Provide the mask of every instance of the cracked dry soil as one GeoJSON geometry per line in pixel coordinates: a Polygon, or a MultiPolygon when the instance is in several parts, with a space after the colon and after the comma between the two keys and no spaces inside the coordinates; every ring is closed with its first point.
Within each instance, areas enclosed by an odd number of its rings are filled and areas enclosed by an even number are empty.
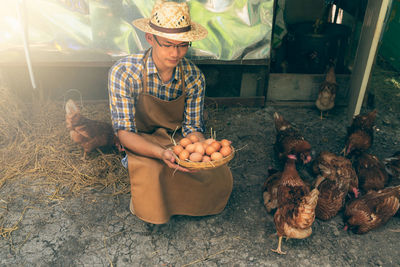
{"type": "MultiPolygon", "coordinates": [[[[282,248],[289,254],[281,256],[270,251],[277,246],[273,217],[267,213],[263,205],[261,187],[267,175],[268,167],[280,167],[273,150],[275,131],[273,123],[273,113],[277,111],[299,128],[312,145],[316,153],[327,150],[338,153],[343,149],[346,130],[346,107],[336,107],[327,118],[321,121],[317,110],[312,107],[294,107],[268,106],[264,108],[223,108],[207,107],[208,113],[207,129],[211,128],[217,132],[217,139],[228,138],[238,151],[234,159],[229,163],[234,177],[233,192],[225,209],[220,215],[201,217],[175,216],[166,225],[151,225],[141,221],[129,213],[129,194],[112,195],[110,189],[86,191],[78,195],[44,201],[37,196],[53,192],[46,186],[46,178],[33,180],[28,177],[22,177],[7,182],[0,190],[0,225],[4,228],[16,227],[11,233],[0,236],[0,265],[5,266],[396,266],[400,265],[398,246],[400,239],[400,218],[398,214],[385,225],[364,235],[357,235],[343,230],[342,212],[329,221],[315,220],[311,237],[301,240],[284,240],[282,248]]],[[[382,159],[400,149],[400,122],[398,113],[383,104],[378,106],[374,144],[369,151],[382,159]]],[[[312,179],[307,167],[298,171],[304,179],[312,179]]],[[[390,184],[399,184],[399,180],[392,180],[390,184]]],[[[363,108],[362,112],[369,111],[363,108]]]]}

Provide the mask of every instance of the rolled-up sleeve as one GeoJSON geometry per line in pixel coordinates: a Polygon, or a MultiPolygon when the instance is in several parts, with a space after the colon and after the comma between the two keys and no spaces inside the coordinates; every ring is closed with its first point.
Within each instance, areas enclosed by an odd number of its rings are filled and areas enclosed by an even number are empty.
{"type": "Polygon", "coordinates": [[[125,130],[133,132],[136,132],[135,117],[135,102],[137,95],[140,80],[135,69],[124,61],[119,61],[109,70],[108,86],[110,110],[113,127],[115,132],[119,130],[125,130]]]}

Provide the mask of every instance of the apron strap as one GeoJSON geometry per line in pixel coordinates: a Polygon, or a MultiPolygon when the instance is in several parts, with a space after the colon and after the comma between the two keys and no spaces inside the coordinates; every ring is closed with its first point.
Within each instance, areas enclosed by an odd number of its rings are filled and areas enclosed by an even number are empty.
{"type": "Polygon", "coordinates": [[[147,73],[147,60],[151,50],[151,48],[150,48],[146,51],[143,61],[144,59],[144,65],[142,69],[142,88],[143,88],[142,92],[148,93],[147,73]]]}

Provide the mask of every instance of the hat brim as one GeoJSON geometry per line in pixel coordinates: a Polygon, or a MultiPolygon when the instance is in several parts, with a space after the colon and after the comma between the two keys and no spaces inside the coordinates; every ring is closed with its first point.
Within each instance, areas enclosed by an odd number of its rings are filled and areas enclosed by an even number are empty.
{"type": "Polygon", "coordinates": [[[189,42],[203,39],[207,37],[208,31],[203,26],[198,23],[194,22],[191,22],[191,30],[187,32],[179,33],[166,33],[158,31],[149,26],[150,19],[148,18],[140,18],[142,19],[137,19],[132,22],[132,24],[140,30],[144,32],[152,34],[173,40],[189,42]]]}

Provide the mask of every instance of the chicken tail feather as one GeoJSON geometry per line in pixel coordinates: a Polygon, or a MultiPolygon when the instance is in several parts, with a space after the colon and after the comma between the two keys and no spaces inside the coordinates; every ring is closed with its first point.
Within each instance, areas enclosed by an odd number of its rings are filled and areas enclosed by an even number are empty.
{"type": "Polygon", "coordinates": [[[318,189],[314,188],[307,196],[305,196],[297,209],[297,211],[293,216],[293,220],[300,229],[305,229],[311,227],[311,226],[315,219],[315,209],[317,205],[319,193],[318,189]]]}

